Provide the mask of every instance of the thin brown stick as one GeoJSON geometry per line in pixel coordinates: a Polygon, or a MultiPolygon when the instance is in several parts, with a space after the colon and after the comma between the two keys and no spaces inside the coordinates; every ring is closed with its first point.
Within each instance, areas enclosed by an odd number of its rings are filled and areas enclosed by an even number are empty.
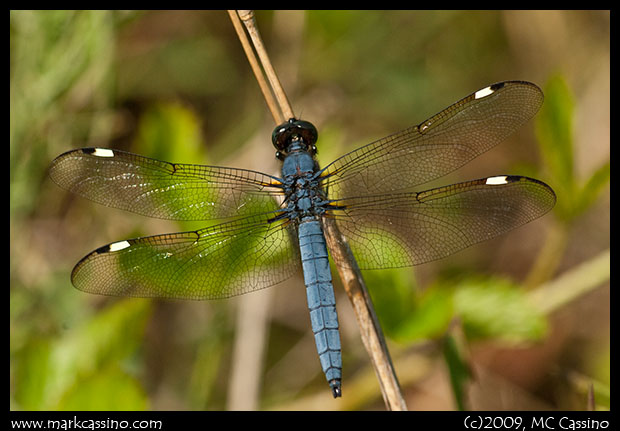
{"type": "Polygon", "coordinates": [[[352,304],[360,330],[362,341],[371,359],[372,364],[375,370],[386,406],[390,410],[402,411],[407,409],[387,346],[369,294],[358,266],[345,238],[338,229],[334,220],[323,216],[322,223],[330,252],[336,262],[347,262],[347,266],[337,265],[340,278],[352,304]]]}
{"type": "MultiPolygon", "coordinates": [[[[360,271],[352,253],[345,239],[340,233],[334,220],[325,217],[321,220],[330,252],[337,262],[348,262],[342,266],[337,266],[340,277],[351,302],[360,328],[360,334],[364,345],[369,355],[377,376],[384,400],[389,410],[407,410],[381,328],[360,271]]],[[[238,12],[247,29],[271,86],[285,120],[294,117],[292,109],[263,45],[254,20],[253,11],[243,10],[238,12]]],[[[283,121],[276,120],[277,125],[283,121]]],[[[233,14],[229,13],[234,21],[233,14]]]]}
{"type": "Polygon", "coordinates": [[[592,382],[590,382],[588,388],[587,399],[587,403],[586,403],[588,412],[589,411],[595,411],[596,409],[595,396],[594,391],[594,387],[592,382]]]}
{"type": "Polygon", "coordinates": [[[255,49],[259,57],[264,70],[270,83],[275,96],[279,104],[285,119],[294,118],[294,114],[289,101],[276,73],[272,65],[263,43],[254,18],[254,12],[251,10],[239,10],[237,11],[247,30],[253,43],[255,49]]]}
{"type": "Polygon", "coordinates": [[[238,16],[236,10],[228,10],[229,15],[247,58],[266,102],[276,124],[282,124],[286,119],[283,114],[278,105],[265,78],[262,70],[259,64],[238,16]]]}

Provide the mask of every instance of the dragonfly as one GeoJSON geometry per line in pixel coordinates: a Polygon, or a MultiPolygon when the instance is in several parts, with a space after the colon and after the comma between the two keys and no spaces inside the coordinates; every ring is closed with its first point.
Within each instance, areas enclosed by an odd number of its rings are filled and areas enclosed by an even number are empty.
{"type": "MultiPolygon", "coordinates": [[[[425,121],[351,151],[321,169],[316,159],[318,131],[310,122],[293,118],[275,128],[271,139],[282,165],[280,177],[252,170],[204,165],[170,163],[114,149],[81,147],[54,158],[49,170],[50,178],[61,187],[100,204],[156,218],[189,221],[215,220],[215,224],[198,230],[134,238],[110,243],[93,251],[80,260],[71,272],[71,282],[80,291],[102,295],[203,300],[227,298],[283,283],[302,269],[311,323],[320,363],[334,397],[342,396],[342,364],[338,317],[327,249],[321,219],[331,217],[346,238],[360,269],[377,269],[411,266],[433,261],[516,228],[547,213],[557,201],[553,189],[542,181],[518,175],[498,175],[425,190],[416,187],[453,171],[492,148],[534,116],[543,103],[543,92],[534,84],[522,81],[506,81],[487,86],[460,100],[425,121]]],[[[335,258],[335,265],[352,265],[335,258]]]]}

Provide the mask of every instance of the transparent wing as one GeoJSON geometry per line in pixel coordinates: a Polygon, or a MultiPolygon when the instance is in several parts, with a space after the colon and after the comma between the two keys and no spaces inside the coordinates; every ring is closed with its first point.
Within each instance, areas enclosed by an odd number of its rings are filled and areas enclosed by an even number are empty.
{"type": "MultiPolygon", "coordinates": [[[[444,257],[477,243],[497,236],[543,215],[553,207],[556,199],[553,190],[543,182],[520,176],[498,176],[460,183],[416,193],[400,193],[350,198],[336,201],[332,204],[342,206],[341,210],[330,210],[329,215],[335,217],[337,225],[347,239],[361,269],[375,269],[416,265],[444,257]]],[[[346,265],[345,261],[337,264],[346,265]]]]}
{"type": "Polygon", "coordinates": [[[279,179],[254,171],[222,167],[186,164],[173,164],[122,151],[98,148],[84,148],[63,153],[52,162],[49,172],[51,178],[61,187],[98,203],[152,217],[175,220],[207,220],[253,213],[262,213],[275,210],[278,206],[273,197],[283,193],[279,179]]]}
{"type": "Polygon", "coordinates": [[[105,295],[189,299],[218,299],[237,295],[271,286],[288,278],[299,270],[300,261],[294,226],[284,219],[270,223],[263,217],[249,217],[199,230],[137,238],[110,244],[100,248],[86,256],[74,267],[71,278],[75,287],[86,292],[105,295]]]}
{"type": "Polygon", "coordinates": [[[335,199],[404,190],[440,177],[458,168],[499,143],[525,122],[534,116],[543,103],[543,94],[535,84],[513,81],[495,84],[472,94],[420,124],[357,149],[339,158],[326,167],[322,173],[322,178],[330,198],[335,199]]]}

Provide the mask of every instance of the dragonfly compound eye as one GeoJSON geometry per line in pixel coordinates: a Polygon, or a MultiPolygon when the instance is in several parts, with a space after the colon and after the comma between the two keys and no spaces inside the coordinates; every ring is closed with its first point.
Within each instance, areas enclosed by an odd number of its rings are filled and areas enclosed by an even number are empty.
{"type": "Polygon", "coordinates": [[[291,141],[294,137],[300,137],[308,148],[312,148],[318,137],[318,133],[315,127],[312,123],[305,121],[292,118],[275,128],[272,134],[272,141],[277,150],[285,153],[291,141]]]}

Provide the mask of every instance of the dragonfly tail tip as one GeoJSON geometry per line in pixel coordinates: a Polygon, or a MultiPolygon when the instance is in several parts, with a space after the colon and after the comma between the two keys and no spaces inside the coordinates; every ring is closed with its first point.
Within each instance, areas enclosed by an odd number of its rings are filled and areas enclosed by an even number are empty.
{"type": "Polygon", "coordinates": [[[334,379],[329,382],[332,389],[333,397],[336,398],[341,397],[342,395],[340,380],[338,380],[334,379]]]}

